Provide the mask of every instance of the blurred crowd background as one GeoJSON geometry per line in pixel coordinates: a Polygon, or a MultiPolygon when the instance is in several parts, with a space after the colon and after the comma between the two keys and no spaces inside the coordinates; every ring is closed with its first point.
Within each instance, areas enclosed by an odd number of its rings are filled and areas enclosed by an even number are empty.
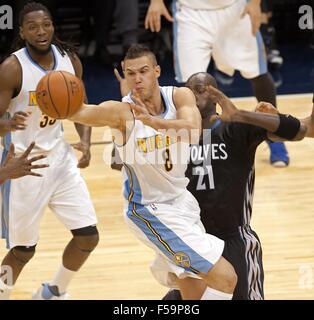
{"type": "MultiPolygon", "coordinates": [[[[120,99],[119,86],[113,75],[113,68],[119,66],[122,58],[129,45],[133,43],[143,43],[147,45],[157,54],[158,60],[162,68],[161,85],[175,85],[172,56],[172,24],[163,19],[163,26],[161,32],[153,33],[144,28],[144,21],[149,2],[148,0],[91,0],[87,1],[69,0],[42,0],[41,2],[49,8],[53,16],[57,34],[63,40],[70,41],[77,45],[78,53],[82,60],[84,68],[84,80],[90,102],[97,103],[106,99],[120,99]]],[[[278,94],[303,93],[312,92],[314,79],[314,30],[301,30],[298,23],[301,16],[299,12],[300,6],[306,4],[311,5],[314,10],[313,1],[288,0],[262,0],[262,10],[264,14],[264,22],[261,27],[261,32],[265,43],[269,69],[276,83],[278,94]]],[[[208,71],[217,78],[220,88],[232,97],[252,95],[250,85],[236,73],[234,77],[229,77],[217,70],[212,61],[208,71]]],[[[18,11],[25,5],[26,0],[1,0],[0,5],[5,4],[12,6],[14,15],[14,30],[0,30],[0,61],[10,53],[11,44],[18,31],[18,11]]],[[[168,3],[170,11],[171,0],[168,3]]]]}

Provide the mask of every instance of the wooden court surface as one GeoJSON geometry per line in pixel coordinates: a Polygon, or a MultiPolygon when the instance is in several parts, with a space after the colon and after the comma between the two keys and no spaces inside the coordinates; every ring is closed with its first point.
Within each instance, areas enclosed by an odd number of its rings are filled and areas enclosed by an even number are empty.
{"type": "MultiPolygon", "coordinates": [[[[289,168],[274,168],[269,165],[269,148],[264,142],[258,149],[256,160],[256,181],[252,225],[260,237],[263,247],[265,278],[265,299],[314,299],[314,140],[306,139],[300,142],[287,143],[291,161],[289,168]]],[[[104,145],[93,145],[92,150],[92,159],[90,167],[82,171],[90,191],[99,221],[100,243],[87,262],[78,273],[70,285],[69,292],[73,299],[160,299],[168,289],[156,283],[149,270],[149,265],[154,253],[138,241],[129,231],[122,217],[122,198],[120,172],[111,170],[103,161],[103,154],[110,156],[111,146],[104,153],[104,145]]],[[[41,283],[52,278],[60,263],[63,249],[70,238],[70,234],[47,208],[41,224],[40,240],[37,247],[37,254],[25,268],[16,285],[12,295],[12,299],[30,299],[32,291],[38,288],[41,283]]],[[[299,117],[307,116],[312,111],[311,95],[278,97],[279,107],[282,113],[290,113],[299,117]]],[[[256,103],[254,99],[235,99],[236,106],[252,111],[256,103]]],[[[108,139],[108,132],[103,128],[94,128],[92,138],[94,142],[108,139]]],[[[73,123],[64,122],[67,141],[77,142],[73,123]]],[[[0,257],[6,253],[4,242],[0,241],[0,257]]]]}

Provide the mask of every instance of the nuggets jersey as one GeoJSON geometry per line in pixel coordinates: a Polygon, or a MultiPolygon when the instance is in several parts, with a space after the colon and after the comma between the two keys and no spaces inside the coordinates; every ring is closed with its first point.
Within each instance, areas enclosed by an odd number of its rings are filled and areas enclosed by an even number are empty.
{"type": "Polygon", "coordinates": [[[188,0],[177,0],[180,5],[193,9],[200,10],[217,10],[225,8],[232,5],[234,3],[239,0],[192,0],[194,1],[188,0]]]}
{"type": "MultiPolygon", "coordinates": [[[[23,48],[13,53],[20,63],[22,71],[22,82],[21,89],[18,95],[14,98],[11,101],[8,111],[11,115],[18,111],[30,112],[31,114],[27,120],[27,129],[8,133],[5,138],[5,148],[7,149],[11,141],[15,146],[16,153],[22,153],[34,140],[37,146],[33,149],[33,153],[49,152],[63,137],[63,133],[61,121],[50,118],[42,113],[37,104],[35,92],[37,84],[44,75],[48,72],[35,62],[31,57],[26,48],[23,48]]],[[[54,58],[54,65],[53,70],[62,70],[67,71],[73,74],[75,73],[70,59],[66,53],[63,57],[56,47],[52,44],[52,50],[54,58]]]]}
{"type": "MultiPolygon", "coordinates": [[[[163,203],[176,198],[182,194],[186,189],[188,180],[185,176],[186,169],[189,157],[189,143],[178,142],[176,138],[161,133],[135,119],[133,129],[126,143],[122,146],[117,145],[117,149],[124,164],[123,172],[124,184],[124,196],[129,202],[133,202],[144,205],[154,203],[163,203]]],[[[159,117],[166,119],[176,119],[176,108],[173,101],[173,93],[174,87],[160,87],[161,94],[165,110],[159,117]]],[[[133,103],[130,94],[122,99],[124,102],[133,103]]]]}

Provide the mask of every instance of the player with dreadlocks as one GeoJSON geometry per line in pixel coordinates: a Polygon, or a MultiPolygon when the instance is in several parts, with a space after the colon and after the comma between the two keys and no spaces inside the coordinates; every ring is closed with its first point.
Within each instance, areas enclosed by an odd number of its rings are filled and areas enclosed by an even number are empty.
{"type": "Polygon", "coordinates": [[[52,280],[48,283],[44,283],[34,295],[33,299],[65,299],[68,285],[75,274],[86,260],[97,244],[99,236],[96,226],[97,219],[86,185],[80,174],[79,168],[84,168],[89,165],[90,157],[90,142],[91,128],[76,123],[76,128],[80,137],[80,142],[75,146],[84,154],[78,163],[72,148],[64,139],[61,121],[43,115],[37,105],[35,93],[36,87],[41,78],[51,70],[64,70],[82,78],[82,66],[72,47],[61,41],[55,36],[52,18],[48,9],[40,3],[28,2],[19,14],[19,33],[18,38],[15,42],[15,51],[0,66],[0,117],[7,112],[11,116],[19,112],[18,123],[20,131],[8,124],[5,139],[3,160],[9,150],[10,142],[14,143],[16,155],[23,154],[32,141],[36,141],[36,146],[32,151],[32,157],[41,154],[46,155],[49,168],[42,172],[43,178],[39,180],[30,175],[16,180],[7,181],[2,187],[3,210],[0,216],[0,232],[2,237],[6,238],[9,251],[2,261],[0,273],[0,300],[9,298],[10,292],[18,277],[24,267],[34,255],[37,242],[39,238],[39,226],[44,209],[48,205],[58,218],[71,232],[73,236],[63,252],[62,262],[59,269],[52,280]]]}

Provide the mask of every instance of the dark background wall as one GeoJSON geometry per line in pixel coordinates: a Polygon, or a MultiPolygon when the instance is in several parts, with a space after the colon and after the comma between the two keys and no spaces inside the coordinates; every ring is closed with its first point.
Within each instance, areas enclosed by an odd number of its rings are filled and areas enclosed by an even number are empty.
{"type": "MultiPolygon", "coordinates": [[[[64,0],[44,0],[40,1],[49,7],[54,17],[56,29],[61,38],[70,40],[78,44],[80,54],[84,67],[84,79],[90,102],[99,102],[106,99],[120,99],[118,85],[112,73],[113,67],[119,65],[123,52],[119,35],[116,31],[116,25],[112,18],[112,13],[109,0],[92,0],[86,1],[64,0]],[[103,23],[107,22],[108,32],[100,32],[95,21],[95,12],[103,12],[103,23]],[[105,38],[103,47],[97,47],[94,40],[101,35],[105,38]]],[[[308,4],[314,9],[313,1],[297,1],[272,0],[267,2],[269,9],[273,11],[272,22],[276,33],[275,37],[277,47],[284,61],[280,68],[274,68],[270,66],[270,70],[277,84],[279,94],[312,92],[314,80],[314,41],[313,30],[300,30],[298,23],[301,15],[298,11],[301,5],[308,4]]],[[[139,41],[148,44],[156,53],[162,68],[161,84],[175,84],[172,60],[171,44],[172,30],[170,24],[164,24],[163,33],[155,35],[142,28],[148,1],[139,0],[139,41]]],[[[211,64],[209,69],[220,81],[220,87],[230,96],[251,96],[250,84],[237,73],[232,79],[218,73],[211,64]]],[[[4,58],[10,51],[10,46],[17,31],[17,13],[26,1],[0,0],[0,5],[7,4],[13,6],[15,30],[0,30],[0,58],[4,58]]]]}

